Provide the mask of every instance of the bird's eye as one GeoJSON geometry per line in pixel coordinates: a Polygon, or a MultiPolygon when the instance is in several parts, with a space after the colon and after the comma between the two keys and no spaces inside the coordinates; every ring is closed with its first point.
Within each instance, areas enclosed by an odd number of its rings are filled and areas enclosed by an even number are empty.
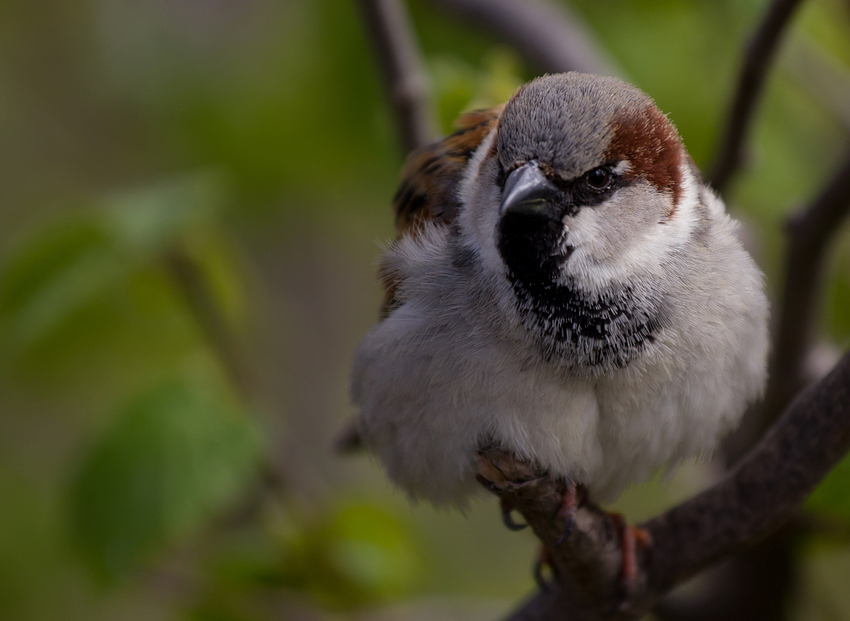
{"type": "Polygon", "coordinates": [[[588,172],[585,176],[585,181],[588,186],[594,190],[602,190],[608,187],[611,180],[611,173],[606,167],[599,167],[588,172]]]}

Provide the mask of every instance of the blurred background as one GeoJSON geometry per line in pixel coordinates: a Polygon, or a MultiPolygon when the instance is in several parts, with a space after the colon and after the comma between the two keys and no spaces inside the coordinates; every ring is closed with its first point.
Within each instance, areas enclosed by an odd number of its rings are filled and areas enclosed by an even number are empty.
{"type": "MultiPolygon", "coordinates": [[[[530,571],[538,547],[532,535],[504,530],[494,498],[484,494],[465,516],[410,504],[367,456],[339,458],[330,451],[333,437],[353,411],[347,399],[348,367],[357,341],[375,320],[381,295],[374,272],[380,244],[394,235],[389,205],[403,157],[368,41],[353,2],[341,0],[287,1],[261,0],[4,0],[0,5],[0,619],[39,620],[493,619],[503,615],[535,588],[530,571]]],[[[811,200],[836,167],[850,135],[850,4],[842,0],[811,0],[798,13],[768,83],[748,149],[749,167],[726,192],[731,211],[749,225],[750,240],[774,296],[781,282],[782,224],[789,213],[811,200]]],[[[708,166],[739,67],[743,45],[766,7],[764,0],[570,2],[627,79],[652,95],[675,122],[698,165],[708,166]]],[[[409,3],[443,132],[461,110],[502,102],[537,71],[499,41],[420,0],[409,3]]],[[[801,544],[792,618],[832,620],[850,617],[848,527],[801,544]]],[[[822,310],[823,342],[844,348],[850,341],[850,234],[844,231],[832,253],[822,310]]],[[[631,490],[617,505],[634,521],[652,515],[705,485],[712,471],[705,463],[631,490]]],[[[840,525],[850,524],[850,463],[844,463],[810,501],[810,509],[840,525]]]]}

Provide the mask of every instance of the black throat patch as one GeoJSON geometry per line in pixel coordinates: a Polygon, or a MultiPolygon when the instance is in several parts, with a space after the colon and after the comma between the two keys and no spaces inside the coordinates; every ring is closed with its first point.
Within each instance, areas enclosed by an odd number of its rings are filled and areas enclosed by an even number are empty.
{"type": "Polygon", "coordinates": [[[508,278],[511,282],[522,321],[538,343],[547,359],[563,363],[570,367],[598,371],[621,368],[637,357],[646,346],[654,341],[655,335],[665,324],[665,304],[658,287],[642,287],[640,293],[627,286],[614,286],[592,293],[580,289],[575,283],[563,280],[561,269],[572,251],[568,246],[565,251],[559,241],[563,233],[563,223],[508,214],[503,218],[498,231],[498,249],[508,268],[508,278]]]}

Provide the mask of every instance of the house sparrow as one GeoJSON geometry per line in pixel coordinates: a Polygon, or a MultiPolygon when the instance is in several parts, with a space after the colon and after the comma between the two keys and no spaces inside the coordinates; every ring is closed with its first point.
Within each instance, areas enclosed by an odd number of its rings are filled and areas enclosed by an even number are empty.
{"type": "Polygon", "coordinates": [[[735,236],[735,224],[716,195],[704,185],[674,126],[645,93],[615,78],[569,73],[540,77],[520,88],[505,106],[462,116],[455,134],[410,156],[394,204],[399,238],[384,254],[380,273],[388,293],[382,320],[361,340],[353,365],[351,396],[359,411],[357,426],[363,441],[385,466],[390,479],[415,498],[461,507],[477,485],[475,458],[480,447],[497,446],[587,489],[598,502],[612,501],[628,486],[692,457],[708,455],[763,389],[766,378],[768,308],[760,271],[735,236]]]}

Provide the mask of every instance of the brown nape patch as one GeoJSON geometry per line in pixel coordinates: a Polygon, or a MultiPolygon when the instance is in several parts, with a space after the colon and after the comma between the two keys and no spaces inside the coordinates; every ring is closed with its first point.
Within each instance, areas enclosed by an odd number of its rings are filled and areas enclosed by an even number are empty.
{"type": "Polygon", "coordinates": [[[613,125],[614,131],[612,139],[604,155],[606,161],[619,161],[626,160],[631,163],[631,168],[626,174],[630,177],[643,177],[663,192],[670,193],[673,199],[673,208],[668,216],[674,213],[682,193],[682,179],[681,164],[685,155],[684,148],[675,128],[655,105],[650,104],[642,109],[636,110],[624,110],[614,117],[613,125]]]}

